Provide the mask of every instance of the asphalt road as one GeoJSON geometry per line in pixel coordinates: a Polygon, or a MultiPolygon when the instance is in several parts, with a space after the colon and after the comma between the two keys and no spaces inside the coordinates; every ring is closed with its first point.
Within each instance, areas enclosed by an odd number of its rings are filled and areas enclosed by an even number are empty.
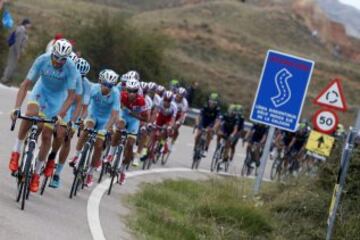
{"type": "MultiPolygon", "coordinates": [[[[89,210],[87,208],[89,196],[95,187],[81,191],[75,199],[68,199],[72,178],[72,171],[67,165],[64,169],[61,188],[55,190],[48,188],[42,197],[39,193],[30,195],[30,200],[26,202],[26,210],[21,212],[19,204],[15,202],[16,186],[15,178],[11,177],[8,168],[9,155],[13,146],[16,134],[10,131],[9,113],[15,101],[16,90],[0,86],[0,156],[2,160],[0,166],[0,239],[27,239],[46,240],[51,238],[55,240],[74,239],[93,239],[88,220],[89,210]]],[[[102,231],[106,239],[135,239],[126,225],[125,217],[131,213],[124,203],[123,196],[135,192],[142,183],[160,181],[166,178],[185,178],[194,180],[207,178],[211,174],[197,171],[187,172],[173,172],[170,168],[190,168],[192,160],[193,136],[191,128],[183,127],[180,136],[167,165],[163,168],[169,168],[169,172],[135,176],[129,178],[124,186],[116,185],[111,196],[104,195],[101,199],[99,213],[102,231]]],[[[245,149],[239,144],[235,158],[231,166],[230,173],[240,175],[245,149]]],[[[201,169],[209,170],[211,154],[215,151],[213,142],[206,158],[200,164],[201,169]]],[[[269,162],[265,176],[269,177],[269,162]]],[[[152,168],[162,168],[158,164],[152,168]]]]}

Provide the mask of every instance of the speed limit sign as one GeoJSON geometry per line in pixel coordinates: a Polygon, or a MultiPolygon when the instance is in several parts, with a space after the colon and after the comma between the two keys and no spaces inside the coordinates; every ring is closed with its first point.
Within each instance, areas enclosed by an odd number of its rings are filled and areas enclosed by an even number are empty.
{"type": "Polygon", "coordinates": [[[313,124],[315,129],[323,133],[327,134],[331,134],[335,131],[339,121],[338,118],[337,114],[334,111],[326,109],[320,109],[322,110],[318,110],[313,117],[313,124]]]}

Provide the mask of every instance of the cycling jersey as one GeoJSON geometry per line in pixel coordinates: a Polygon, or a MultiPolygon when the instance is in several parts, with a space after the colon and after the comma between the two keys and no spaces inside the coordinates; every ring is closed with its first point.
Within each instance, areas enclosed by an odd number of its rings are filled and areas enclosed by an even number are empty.
{"type": "Polygon", "coordinates": [[[87,77],[83,77],[82,80],[83,92],[83,96],[82,101],[83,99],[83,105],[89,105],[90,99],[90,94],[91,86],[94,84],[90,82],[87,77]]]}
{"type": "MultiPolygon", "coordinates": [[[[79,70],[77,75],[78,75],[76,79],[76,85],[75,94],[82,97],[83,91],[82,77],[81,76],[79,72],[79,70]]],[[[68,110],[64,119],[65,122],[69,122],[71,119],[76,109],[76,106],[77,104],[75,100],[68,110]]]]}
{"type": "Polygon", "coordinates": [[[90,91],[90,103],[88,108],[89,110],[88,119],[86,119],[95,123],[95,130],[104,130],[105,126],[107,122],[110,118],[113,110],[119,112],[120,110],[119,93],[117,88],[112,88],[109,94],[104,96],[101,91],[101,85],[98,83],[92,85],[90,91]]]}
{"type": "Polygon", "coordinates": [[[146,105],[144,97],[141,95],[137,94],[133,101],[130,101],[128,92],[126,91],[122,91],[121,94],[121,106],[120,117],[125,123],[127,131],[127,133],[133,135],[137,135],[139,128],[140,124],[140,120],[131,115],[130,116],[130,112],[140,113],[140,114],[146,111],[146,105]]]}
{"type": "Polygon", "coordinates": [[[183,113],[187,113],[188,109],[188,100],[187,102],[186,98],[183,98],[181,102],[176,102],[176,100],[174,100],[174,104],[175,103],[177,107],[177,111],[176,120],[177,121],[179,120],[183,113]]]}
{"type": "Polygon", "coordinates": [[[253,132],[252,139],[251,137],[251,142],[253,143],[255,142],[260,143],[263,138],[267,133],[268,129],[265,125],[258,124],[254,124],[251,131],[253,132]]]}
{"type": "Polygon", "coordinates": [[[152,109],[153,109],[154,105],[153,101],[149,95],[145,95],[145,107],[146,111],[148,111],[152,109]]]}
{"type": "Polygon", "coordinates": [[[295,134],[292,132],[287,131],[283,130],[281,134],[282,134],[282,140],[286,148],[287,147],[288,147],[292,140],[295,134]]]}
{"type": "Polygon", "coordinates": [[[223,134],[227,136],[231,135],[231,134],[234,130],[237,125],[238,127],[239,121],[238,116],[234,114],[235,115],[231,115],[226,113],[220,117],[221,123],[221,127],[223,134]]]}
{"type": "Polygon", "coordinates": [[[239,131],[243,130],[245,121],[244,117],[240,114],[238,116],[238,131],[239,131]]]}
{"type": "Polygon", "coordinates": [[[296,131],[294,138],[295,136],[295,141],[292,147],[292,150],[299,151],[302,149],[306,142],[308,138],[308,132],[306,131],[301,131],[303,132],[298,131],[297,133],[296,131]]]}
{"type": "Polygon", "coordinates": [[[42,54],[35,60],[32,66],[27,75],[26,79],[36,83],[30,95],[29,100],[34,103],[38,104],[41,112],[48,118],[56,116],[60,110],[67,96],[68,90],[76,90],[76,80],[78,73],[75,65],[72,61],[68,60],[61,68],[54,68],[52,64],[51,58],[51,54],[42,54]]]}
{"type": "Polygon", "coordinates": [[[155,94],[153,100],[154,106],[159,106],[161,101],[161,97],[157,94],[155,94]]]}
{"type": "Polygon", "coordinates": [[[172,101],[169,108],[165,108],[164,105],[164,100],[161,100],[158,106],[156,106],[157,112],[158,110],[158,115],[156,119],[156,125],[161,126],[163,126],[169,123],[170,123],[171,120],[176,117],[177,112],[177,108],[175,103],[172,101]]]}
{"type": "Polygon", "coordinates": [[[200,115],[201,119],[199,128],[206,128],[213,125],[215,122],[215,120],[219,118],[220,114],[220,109],[219,107],[211,108],[207,105],[205,105],[201,110],[200,115]]]}

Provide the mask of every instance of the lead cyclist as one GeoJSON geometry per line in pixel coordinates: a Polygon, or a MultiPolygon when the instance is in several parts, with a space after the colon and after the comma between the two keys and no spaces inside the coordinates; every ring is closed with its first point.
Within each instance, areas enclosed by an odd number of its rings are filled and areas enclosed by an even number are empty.
{"type": "MultiPolygon", "coordinates": [[[[39,116],[49,119],[54,117],[58,117],[58,124],[65,116],[67,111],[70,107],[74,100],[75,94],[75,87],[77,72],[75,64],[68,58],[72,50],[72,46],[69,41],[60,38],[55,44],[51,53],[45,53],[38,57],[34,62],[25,79],[22,83],[17,93],[16,101],[14,109],[11,115],[12,120],[15,120],[18,112],[20,112],[21,107],[29,89],[35,82],[35,85],[31,92],[25,115],[30,117],[39,116]]],[[[37,192],[40,184],[40,174],[45,160],[50,148],[53,132],[51,125],[44,124],[41,136],[41,142],[39,154],[35,164],[35,172],[32,177],[30,184],[30,191],[37,192]]],[[[21,123],[17,138],[12,152],[9,164],[9,168],[11,172],[16,172],[18,168],[21,148],[27,133],[31,125],[31,122],[24,120],[21,123]]],[[[58,126],[56,127],[57,137],[62,138],[65,133],[65,129],[58,126]]],[[[46,172],[49,166],[46,166],[44,172],[46,172]]]]}

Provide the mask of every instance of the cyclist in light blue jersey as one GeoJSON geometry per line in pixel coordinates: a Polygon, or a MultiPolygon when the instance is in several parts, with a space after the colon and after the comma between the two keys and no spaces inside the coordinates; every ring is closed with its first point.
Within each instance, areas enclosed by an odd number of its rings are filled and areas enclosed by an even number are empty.
{"type": "Polygon", "coordinates": [[[74,122],[80,118],[78,117],[84,113],[81,113],[82,109],[86,109],[89,103],[90,87],[91,89],[90,83],[86,76],[90,70],[90,65],[85,59],[81,58],[76,58],[75,61],[76,67],[80,74],[76,84],[76,97],[74,102],[70,109],[69,109],[65,118],[65,122],[71,122],[71,130],[67,132],[67,136],[60,144],[56,141],[54,141],[51,152],[49,156],[48,162],[52,161],[55,168],[55,159],[58,151],[61,146],[59,154],[59,161],[56,167],[56,170],[49,187],[56,188],[60,187],[60,176],[67,158],[70,151],[71,143],[75,130],[74,122]]]}
{"type": "MultiPolygon", "coordinates": [[[[77,71],[74,63],[67,59],[72,51],[71,43],[64,39],[60,39],[55,44],[51,54],[43,54],[36,59],[28,73],[26,78],[21,85],[17,94],[15,107],[11,115],[12,120],[16,119],[17,113],[19,112],[28,91],[33,83],[36,83],[31,93],[26,112],[26,116],[41,116],[48,118],[58,117],[59,121],[65,117],[67,111],[73,102],[75,95],[75,87],[77,71]]],[[[40,151],[35,166],[35,172],[31,180],[30,187],[30,191],[37,192],[39,188],[41,170],[51,145],[53,130],[45,124],[42,131],[40,151]]],[[[12,172],[17,172],[20,155],[20,150],[31,124],[29,121],[22,121],[16,142],[12,152],[9,167],[12,172]]],[[[57,127],[57,136],[62,137],[65,133],[65,129],[61,127],[57,127]]]]}
{"type": "MultiPolygon", "coordinates": [[[[114,71],[106,69],[100,72],[99,77],[100,83],[92,85],[90,92],[90,102],[88,109],[87,119],[85,121],[85,129],[93,129],[97,130],[99,134],[96,141],[94,148],[91,165],[85,182],[88,187],[92,186],[93,182],[93,172],[100,164],[100,159],[106,132],[111,131],[113,125],[118,119],[120,108],[120,97],[118,89],[115,87],[117,82],[118,76],[114,71]]],[[[77,164],[80,154],[88,135],[87,131],[83,131],[78,141],[76,148],[76,153],[69,165],[73,167],[77,164]]]]}

